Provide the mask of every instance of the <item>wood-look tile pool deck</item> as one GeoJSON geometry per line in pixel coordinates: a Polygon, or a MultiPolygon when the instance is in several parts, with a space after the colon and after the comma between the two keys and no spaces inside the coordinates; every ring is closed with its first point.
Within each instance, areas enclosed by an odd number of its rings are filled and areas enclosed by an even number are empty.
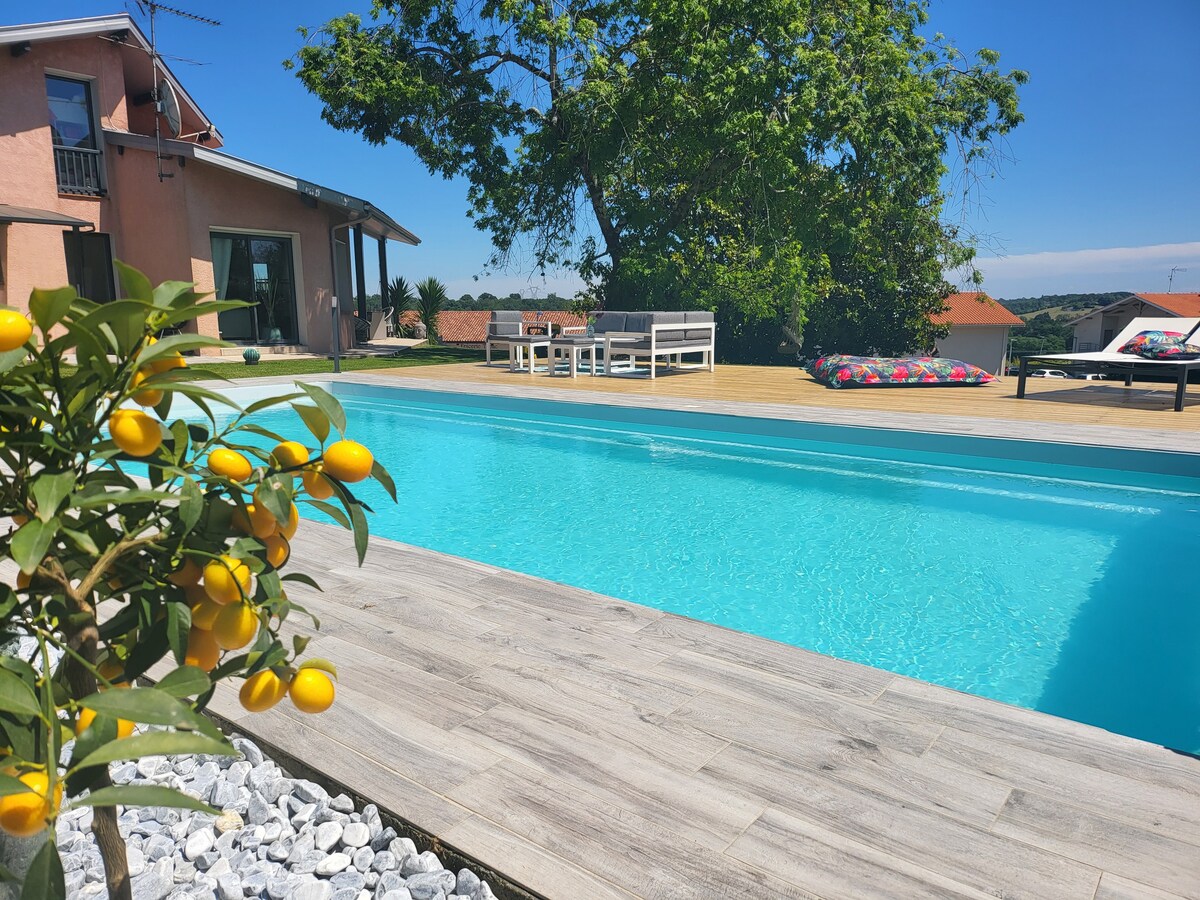
{"type": "Polygon", "coordinates": [[[323,623],[308,652],[335,660],[341,673],[336,706],[322,716],[303,716],[284,704],[267,714],[245,714],[230,691],[218,694],[213,709],[250,734],[277,745],[463,852],[549,898],[696,898],[1151,898],[1200,897],[1200,760],[1103,731],[588,592],[373,537],[367,565],[358,569],[345,532],[306,521],[292,548],[305,571],[321,572],[325,593],[296,592],[323,623]]]}

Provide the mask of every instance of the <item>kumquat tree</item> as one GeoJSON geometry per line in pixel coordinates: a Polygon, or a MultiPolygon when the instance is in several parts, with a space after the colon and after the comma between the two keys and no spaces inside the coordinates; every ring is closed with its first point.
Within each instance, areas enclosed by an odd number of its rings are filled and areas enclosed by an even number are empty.
{"type": "Polygon", "coordinates": [[[216,812],[188,794],[153,785],[113,785],[108,764],[162,754],[234,754],[234,749],[203,711],[219,682],[239,679],[241,703],[250,711],[267,710],[286,697],[303,712],[322,712],[334,702],[336,669],[324,659],[302,660],[307,638],[280,636],[286,618],[305,611],[286,594],[289,584],[317,585],[308,575],[288,570],[291,540],[299,525],[297,503],[309,503],[352,531],[361,564],[367,541],[366,507],[346,486],[373,477],[395,498],[392,480],[366,448],[345,438],[346,417],[334,396],[315,386],[239,408],[191,374],[182,352],[221,344],[217,339],[179,331],[190,320],[248,304],[203,299],[185,282],[166,282],[154,288],[142,273],[118,263],[125,299],[97,305],[68,288],[32,292],[29,316],[0,307],[0,562],[16,576],[0,588],[0,780],[0,828],[10,837],[45,838],[23,877],[22,898],[64,896],[64,876],[54,837],[55,819],[63,809],[90,805],[110,898],[129,898],[130,884],[117,807],[164,806],[216,812]],[[294,441],[254,423],[257,412],[290,403],[309,436],[294,441]],[[171,418],[173,406],[187,402],[187,418],[171,418]]]}

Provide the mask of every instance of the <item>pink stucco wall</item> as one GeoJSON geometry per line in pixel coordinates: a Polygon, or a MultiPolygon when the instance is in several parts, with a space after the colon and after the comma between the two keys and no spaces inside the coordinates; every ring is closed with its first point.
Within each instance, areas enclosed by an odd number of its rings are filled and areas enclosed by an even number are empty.
{"type": "MultiPolygon", "coordinates": [[[[104,197],[75,197],[57,194],[44,76],[48,70],[94,79],[93,94],[102,128],[120,131],[131,130],[152,130],[152,120],[142,114],[148,107],[132,108],[126,96],[124,55],[133,52],[97,38],[37,44],[22,57],[0,56],[0,203],[50,210],[92,222],[98,231],[110,234],[114,256],[143,270],[153,283],[169,279],[193,281],[202,292],[214,289],[209,231],[226,229],[286,233],[300,252],[296,274],[301,338],[316,352],[330,346],[331,267],[328,229],[343,216],[325,207],[306,207],[295,192],[192,160],[183,168],[173,159],[164,166],[175,176],[159,182],[153,151],[104,146],[108,194],[104,197]]],[[[0,301],[24,308],[31,289],[68,283],[61,227],[13,223],[0,229],[0,268],[5,278],[0,301]]],[[[206,316],[198,322],[200,332],[217,336],[217,316],[206,316]]],[[[343,347],[350,333],[349,322],[343,330],[343,347]]]]}

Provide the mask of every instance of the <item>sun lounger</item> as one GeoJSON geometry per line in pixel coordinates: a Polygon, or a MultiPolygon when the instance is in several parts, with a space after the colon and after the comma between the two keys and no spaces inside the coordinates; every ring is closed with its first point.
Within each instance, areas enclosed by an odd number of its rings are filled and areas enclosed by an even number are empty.
{"type": "Polygon", "coordinates": [[[1200,329],[1200,318],[1158,318],[1144,317],[1134,319],[1101,351],[1076,353],[1044,354],[1022,357],[1018,376],[1017,397],[1024,398],[1028,371],[1032,367],[1053,366],[1057,368],[1068,368],[1082,374],[1118,374],[1124,377],[1127,385],[1131,384],[1134,373],[1144,374],[1151,372],[1176,375],[1175,411],[1182,411],[1189,372],[1200,369],[1200,359],[1188,360],[1149,359],[1133,354],[1119,352],[1128,342],[1143,332],[1152,331],[1174,332],[1185,336],[1185,342],[1200,329]]]}

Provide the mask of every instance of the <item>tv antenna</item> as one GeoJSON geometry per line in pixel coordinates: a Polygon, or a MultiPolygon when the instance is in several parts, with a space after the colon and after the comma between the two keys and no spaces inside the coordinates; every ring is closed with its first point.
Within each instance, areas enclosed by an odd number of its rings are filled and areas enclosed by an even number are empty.
{"type": "Polygon", "coordinates": [[[163,161],[166,157],[162,153],[161,121],[165,118],[174,138],[178,138],[181,132],[181,119],[177,96],[172,84],[165,76],[165,66],[160,66],[161,55],[157,52],[156,35],[156,14],[162,12],[210,26],[221,26],[219,21],[155,2],[151,0],[136,0],[139,10],[149,18],[150,40],[150,51],[153,73],[153,85],[151,89],[151,97],[155,104],[155,131],[157,172],[159,181],[174,177],[174,173],[164,172],[163,161]]]}
{"type": "Polygon", "coordinates": [[[1169,276],[1168,293],[1172,293],[1173,284],[1173,280],[1177,272],[1187,272],[1189,269],[1179,266],[1175,266],[1170,269],[1169,276]]]}

